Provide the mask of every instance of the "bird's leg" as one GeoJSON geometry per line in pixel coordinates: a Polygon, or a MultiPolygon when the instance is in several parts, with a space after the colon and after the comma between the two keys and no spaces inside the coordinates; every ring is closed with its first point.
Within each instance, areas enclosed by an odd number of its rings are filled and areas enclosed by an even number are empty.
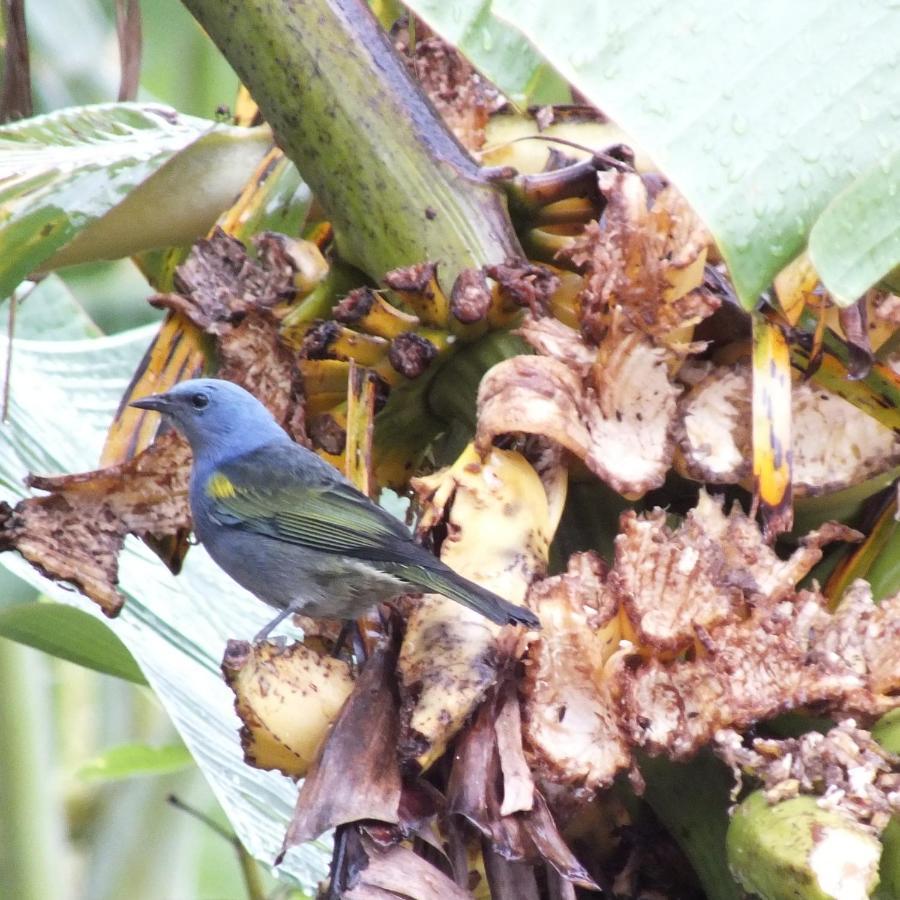
{"type": "Polygon", "coordinates": [[[262,630],[258,632],[254,638],[254,643],[258,643],[267,639],[271,631],[289,616],[298,611],[294,607],[288,606],[279,612],[277,616],[268,623],[262,630]]]}
{"type": "Polygon", "coordinates": [[[348,619],[343,621],[342,625],[332,651],[331,656],[335,658],[339,657],[348,637],[351,628],[354,624],[354,620],[348,619]]]}

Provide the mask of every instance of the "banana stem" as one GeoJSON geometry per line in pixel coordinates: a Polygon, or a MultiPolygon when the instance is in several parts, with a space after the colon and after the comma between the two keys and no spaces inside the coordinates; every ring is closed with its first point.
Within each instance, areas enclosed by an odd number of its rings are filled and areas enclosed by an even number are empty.
{"type": "Polygon", "coordinates": [[[388,270],[427,260],[441,260],[441,279],[451,286],[461,270],[522,255],[509,219],[502,190],[485,180],[475,162],[445,127],[393,49],[379,24],[363,0],[185,0],[185,4],[214,40],[249,89],[286,153],[296,164],[332,222],[340,255],[377,280],[388,270]]]}

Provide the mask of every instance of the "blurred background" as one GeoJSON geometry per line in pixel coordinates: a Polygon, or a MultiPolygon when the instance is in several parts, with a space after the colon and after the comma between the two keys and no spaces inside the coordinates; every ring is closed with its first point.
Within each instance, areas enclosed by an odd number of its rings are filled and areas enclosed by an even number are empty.
{"type": "MultiPolygon", "coordinates": [[[[0,679],[5,695],[0,702],[0,766],[14,777],[0,778],[0,897],[21,900],[229,900],[248,896],[247,880],[229,836],[228,823],[153,694],[146,687],[98,673],[0,638],[0,679]],[[170,794],[213,822],[207,823],[167,802],[170,794]]],[[[115,0],[27,0],[26,9],[35,115],[69,106],[116,101],[120,72],[115,0]]],[[[141,6],[143,42],[138,100],[166,103],[185,113],[211,119],[233,104],[238,84],[235,74],[177,0],[146,0],[141,6]]],[[[153,292],[133,264],[128,260],[71,267],[59,272],[70,300],[74,298],[100,334],[122,331],[162,318],[145,300],[153,292]]],[[[37,600],[34,589],[0,567],[0,610],[37,600]]],[[[268,875],[256,869],[258,896],[286,896],[268,875]]],[[[6,331],[8,305],[0,313],[1,330],[6,331]]]]}

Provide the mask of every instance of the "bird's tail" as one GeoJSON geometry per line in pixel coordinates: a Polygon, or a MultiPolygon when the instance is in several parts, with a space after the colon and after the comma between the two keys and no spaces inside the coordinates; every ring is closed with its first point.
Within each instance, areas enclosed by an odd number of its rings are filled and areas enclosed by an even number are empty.
{"type": "Polygon", "coordinates": [[[414,577],[412,571],[403,574],[416,584],[454,600],[469,608],[474,610],[497,624],[520,624],[532,628],[540,628],[540,621],[536,614],[527,608],[510,603],[496,594],[461,576],[448,567],[436,570],[416,567],[414,577]]]}

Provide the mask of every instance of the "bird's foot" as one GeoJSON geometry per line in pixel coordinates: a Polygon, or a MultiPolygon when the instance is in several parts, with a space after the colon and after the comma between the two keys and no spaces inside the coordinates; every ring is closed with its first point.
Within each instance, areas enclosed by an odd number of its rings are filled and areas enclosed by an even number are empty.
{"type": "Polygon", "coordinates": [[[299,611],[291,607],[287,607],[279,612],[277,616],[267,623],[265,627],[256,634],[254,638],[254,643],[259,643],[268,639],[269,634],[289,616],[299,611]]]}

